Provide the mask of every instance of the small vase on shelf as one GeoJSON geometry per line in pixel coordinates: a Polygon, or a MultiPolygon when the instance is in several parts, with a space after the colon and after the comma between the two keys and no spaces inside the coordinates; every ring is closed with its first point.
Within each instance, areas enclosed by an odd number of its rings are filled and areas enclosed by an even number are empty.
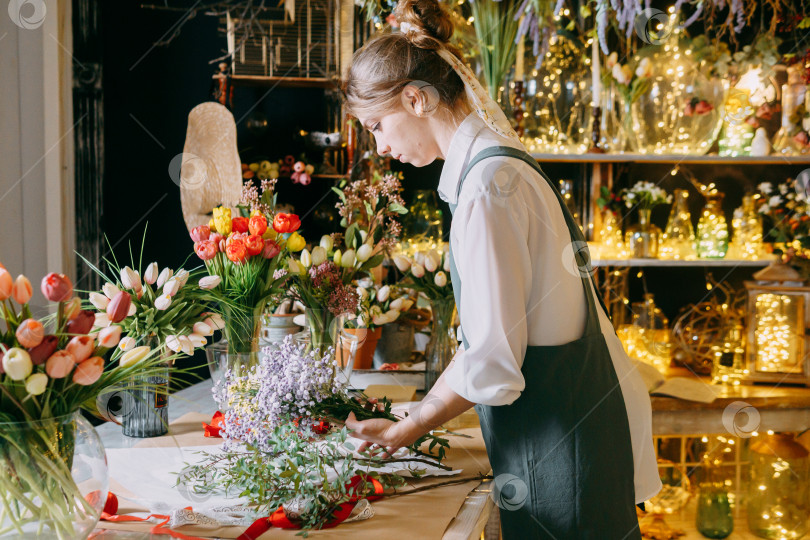
{"type": "Polygon", "coordinates": [[[696,250],[698,258],[720,259],[724,258],[728,250],[728,229],[725,217],[721,205],[724,195],[719,192],[706,195],[707,200],[698,223],[697,232],[696,250]]]}
{"type": "Polygon", "coordinates": [[[674,190],[674,203],[665,229],[659,254],[661,258],[672,259],[693,259],[695,255],[695,236],[688,204],[688,198],[689,194],[687,190],[674,190]]]}
{"type": "Polygon", "coordinates": [[[454,298],[437,300],[431,300],[432,318],[432,323],[430,339],[426,346],[425,352],[426,360],[426,391],[433,387],[441,374],[448,366],[456,352],[458,347],[453,324],[455,305],[454,298]]]}
{"type": "Polygon", "coordinates": [[[616,213],[608,208],[605,208],[602,217],[601,225],[599,231],[599,246],[601,258],[620,258],[626,256],[620,223],[617,218],[616,213]]]}
{"type": "Polygon", "coordinates": [[[647,208],[639,208],[639,223],[629,226],[625,236],[625,244],[630,256],[637,258],[656,258],[658,254],[661,232],[660,228],[650,222],[651,209],[647,208]]]}
{"type": "Polygon", "coordinates": [[[712,383],[730,386],[739,386],[745,374],[745,366],[744,330],[742,325],[738,322],[729,322],[722,342],[711,347],[712,359],[712,383]]]}
{"type": "Polygon", "coordinates": [[[763,255],[763,227],[760,214],[756,211],[755,202],[751,194],[743,196],[742,206],[735,209],[732,221],[732,227],[734,235],[733,240],[734,250],[733,254],[735,258],[750,260],[757,260],[763,255]]]}

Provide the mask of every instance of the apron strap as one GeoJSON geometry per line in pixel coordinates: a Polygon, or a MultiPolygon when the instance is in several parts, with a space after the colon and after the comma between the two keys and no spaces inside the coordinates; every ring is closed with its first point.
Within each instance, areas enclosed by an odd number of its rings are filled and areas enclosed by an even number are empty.
{"type": "MultiPolygon", "coordinates": [[[[531,166],[549,185],[556,196],[566,222],[571,240],[582,247],[573,251],[580,273],[580,277],[586,298],[588,309],[586,321],[585,337],[601,331],[594,299],[590,285],[593,279],[591,273],[590,254],[583,234],[564,202],[559,192],[534,158],[523,150],[507,146],[496,146],[487,148],[478,153],[469,163],[463,172],[456,191],[456,201],[458,201],[464,181],[474,166],[483,160],[493,157],[510,157],[521,160],[531,166]]],[[[453,285],[454,293],[460,316],[460,277],[450,248],[451,281],[453,285]]],[[[609,315],[601,296],[596,294],[605,313],[609,315]]],[[[466,350],[468,345],[462,330],[462,340],[466,350]]],[[[451,213],[455,212],[457,205],[450,205],[451,213]]],[[[598,290],[594,282],[594,291],[598,290]]]]}

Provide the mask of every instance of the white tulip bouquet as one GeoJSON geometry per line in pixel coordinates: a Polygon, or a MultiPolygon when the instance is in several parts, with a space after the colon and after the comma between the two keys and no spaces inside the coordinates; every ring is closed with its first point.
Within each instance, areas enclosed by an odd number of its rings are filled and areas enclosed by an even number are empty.
{"type": "Polygon", "coordinates": [[[429,301],[448,301],[454,299],[451,281],[449,276],[450,270],[449,250],[442,254],[435,250],[430,250],[425,252],[418,252],[411,258],[401,255],[394,256],[393,261],[396,266],[404,275],[402,286],[416,290],[425,294],[429,301]]]}
{"type": "Polygon", "coordinates": [[[350,319],[348,325],[357,328],[364,328],[373,329],[382,325],[394,322],[399,319],[401,314],[411,308],[414,303],[400,288],[390,285],[377,285],[369,278],[363,278],[357,282],[356,290],[359,299],[357,312],[350,319]]]}

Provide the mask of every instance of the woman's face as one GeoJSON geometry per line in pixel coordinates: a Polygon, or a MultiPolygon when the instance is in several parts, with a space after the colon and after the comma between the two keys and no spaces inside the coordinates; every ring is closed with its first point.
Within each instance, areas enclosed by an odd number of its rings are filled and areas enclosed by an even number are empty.
{"type": "Polygon", "coordinates": [[[404,163],[409,163],[417,167],[421,167],[432,163],[441,153],[435,138],[430,118],[417,116],[404,108],[378,116],[371,115],[364,117],[358,117],[364,127],[370,131],[374,137],[377,147],[377,151],[381,156],[388,155],[404,163]]]}

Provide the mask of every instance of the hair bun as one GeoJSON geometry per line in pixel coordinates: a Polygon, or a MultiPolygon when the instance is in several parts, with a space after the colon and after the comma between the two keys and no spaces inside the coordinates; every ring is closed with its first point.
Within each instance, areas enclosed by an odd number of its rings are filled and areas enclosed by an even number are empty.
{"type": "Polygon", "coordinates": [[[454,26],[450,17],[442,7],[437,0],[400,0],[395,8],[394,15],[401,26],[405,22],[408,29],[407,37],[416,46],[427,49],[437,49],[448,44],[454,32],[454,26]]]}

